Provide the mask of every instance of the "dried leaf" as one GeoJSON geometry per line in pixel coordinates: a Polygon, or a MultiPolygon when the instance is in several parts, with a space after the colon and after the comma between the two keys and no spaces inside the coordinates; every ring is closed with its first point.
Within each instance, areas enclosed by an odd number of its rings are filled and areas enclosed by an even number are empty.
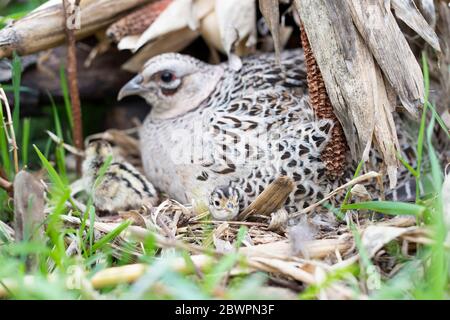
{"type": "Polygon", "coordinates": [[[368,226],[364,231],[362,237],[362,244],[365,248],[369,256],[369,257],[373,257],[380,249],[388,243],[404,234],[416,229],[416,227],[404,228],[393,227],[387,226],[368,226]]]}
{"type": "Polygon", "coordinates": [[[431,27],[434,28],[436,24],[437,19],[436,14],[436,10],[434,2],[434,0],[416,0],[416,4],[422,15],[426,20],[431,27]]]}
{"type": "Polygon", "coordinates": [[[289,218],[288,213],[285,208],[281,208],[271,214],[271,219],[269,224],[268,229],[269,230],[277,232],[283,232],[286,226],[287,226],[288,220],[289,218]]]}
{"type": "Polygon", "coordinates": [[[277,259],[259,258],[253,258],[252,261],[256,262],[265,266],[270,269],[263,270],[267,272],[280,273],[284,275],[307,284],[312,284],[316,283],[314,276],[310,272],[306,271],[299,265],[294,264],[281,260],[277,259]]]}
{"type": "Polygon", "coordinates": [[[168,34],[174,31],[187,28],[194,30],[198,28],[200,20],[213,10],[213,2],[209,0],[176,0],[171,3],[159,16],[147,30],[140,37],[134,49],[135,51],[142,47],[143,45],[160,37],[168,34]]]}
{"type": "Polygon", "coordinates": [[[122,219],[127,220],[127,219],[132,221],[132,225],[140,226],[141,227],[146,228],[147,226],[147,224],[145,218],[136,210],[132,210],[128,211],[119,212],[119,215],[122,219]]]}
{"type": "Polygon", "coordinates": [[[145,46],[136,54],[122,66],[123,69],[135,73],[140,71],[145,63],[151,58],[159,54],[167,52],[176,52],[183,49],[193,41],[198,35],[198,31],[195,31],[188,28],[183,28],[185,29],[178,30],[165,35],[150,43],[145,46]]]}
{"type": "Polygon", "coordinates": [[[280,258],[287,257],[291,256],[291,246],[289,242],[285,240],[279,241],[247,247],[243,247],[239,249],[239,252],[249,257],[274,257],[276,256],[280,258]]]}
{"type": "Polygon", "coordinates": [[[259,6],[260,10],[263,15],[270,30],[273,38],[276,55],[277,61],[279,62],[281,50],[280,33],[280,23],[279,0],[259,0],[259,6]]]}
{"type": "Polygon", "coordinates": [[[363,201],[366,201],[371,200],[371,197],[364,185],[360,184],[356,184],[356,185],[352,187],[351,191],[351,195],[360,199],[363,201]]]}
{"type": "MultiPolygon", "coordinates": [[[[14,220],[15,238],[16,242],[27,241],[44,242],[44,223],[46,219],[46,215],[44,211],[45,207],[44,187],[36,177],[25,171],[20,171],[16,176],[14,180],[14,220]]],[[[28,269],[33,269],[37,268],[39,260],[39,255],[33,253],[26,256],[26,264],[28,269]]]]}
{"type": "Polygon", "coordinates": [[[413,0],[392,0],[392,5],[395,11],[395,15],[404,22],[412,29],[431,45],[436,51],[441,51],[438,38],[432,27],[429,25],[416,6],[413,0]]]}
{"type": "Polygon", "coordinates": [[[204,40],[211,46],[223,53],[226,54],[226,52],[221,39],[220,29],[218,23],[216,11],[214,10],[201,20],[200,27],[200,33],[204,40]]]}
{"type": "Polygon", "coordinates": [[[232,244],[228,241],[223,240],[213,235],[213,242],[217,252],[225,254],[228,253],[233,252],[234,248],[235,249],[232,244]]]}
{"type": "Polygon", "coordinates": [[[256,9],[254,0],[229,0],[225,1],[219,0],[215,0],[215,10],[221,36],[222,45],[226,53],[230,55],[234,46],[239,45],[242,41],[248,47],[253,46],[256,42],[256,9]]]}
{"type": "Polygon", "coordinates": [[[141,36],[142,35],[129,35],[124,37],[119,41],[119,42],[117,46],[119,50],[134,50],[135,47],[141,36]]]}

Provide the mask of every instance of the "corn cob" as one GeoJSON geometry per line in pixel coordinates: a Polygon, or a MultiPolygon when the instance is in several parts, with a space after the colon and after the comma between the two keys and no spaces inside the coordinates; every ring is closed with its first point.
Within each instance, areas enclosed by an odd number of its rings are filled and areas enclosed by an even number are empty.
{"type": "Polygon", "coordinates": [[[331,140],[325,148],[321,155],[322,161],[326,164],[327,172],[331,177],[338,177],[343,174],[346,163],[346,154],[348,149],[344,133],[342,127],[333,111],[333,107],[329,98],[321,72],[313,53],[303,25],[301,25],[301,40],[304,51],[307,73],[307,80],[310,100],[315,113],[319,118],[333,120],[336,124],[333,128],[331,134],[332,135],[331,140]]]}

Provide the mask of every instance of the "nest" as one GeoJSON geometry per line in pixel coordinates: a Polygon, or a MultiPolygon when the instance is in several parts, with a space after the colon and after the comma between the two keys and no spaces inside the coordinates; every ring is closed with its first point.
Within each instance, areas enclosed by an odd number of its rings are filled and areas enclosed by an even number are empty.
{"type": "MultiPolygon", "coordinates": [[[[98,272],[91,280],[93,288],[100,288],[135,281],[152,267],[138,262],[145,252],[142,243],[152,235],[162,256],[166,250],[180,249],[190,252],[193,265],[200,272],[225,255],[238,254],[246,262],[236,265],[230,272],[230,277],[259,271],[267,274],[273,286],[283,288],[286,298],[293,298],[292,293],[300,291],[307,285],[320,285],[328,274],[359,261],[362,250],[372,260],[376,269],[365,271],[375,273],[380,279],[392,277],[400,268],[402,262],[384,249],[387,244],[396,242],[404,257],[413,257],[418,245],[432,243],[429,229],[417,226],[415,217],[403,216],[388,218],[368,214],[363,215],[348,211],[340,222],[331,212],[314,216],[311,212],[325,200],[293,216],[297,218],[295,226],[288,225],[291,217],[281,208],[274,212],[261,214],[259,205],[254,203],[246,211],[246,221],[215,221],[210,219],[207,209],[195,204],[183,204],[163,196],[161,203],[156,207],[133,210],[96,218],[93,225],[97,239],[111,232],[126,220],[130,225],[109,245],[118,260],[127,257],[129,264],[125,266],[109,268],[98,272]],[[361,237],[362,247],[357,248],[354,236],[361,237]]],[[[135,137],[136,130],[126,131],[110,130],[89,138],[102,139],[110,142],[116,155],[123,156],[140,169],[138,143],[135,137]]],[[[358,282],[364,293],[361,298],[371,293],[367,283],[355,276],[337,281],[320,291],[320,299],[351,299],[352,295],[351,285],[358,282]]],[[[377,174],[373,173],[358,178],[328,195],[328,199],[352,186],[356,186],[354,196],[366,195],[361,184],[364,180],[376,178],[377,174]]],[[[270,197],[285,199],[285,195],[272,195],[271,191],[289,190],[289,183],[285,181],[276,188],[268,188],[263,192],[270,197]]],[[[171,261],[173,270],[185,272],[189,269],[186,260],[181,258],[171,261]]],[[[61,217],[68,226],[79,227],[83,221],[69,213],[61,217]]],[[[75,254],[77,246],[75,238],[67,238],[67,254],[75,254]]],[[[84,212],[85,206],[79,198],[75,203],[77,210],[84,212]]],[[[6,226],[9,236],[14,237],[14,231],[6,226]]],[[[46,208],[50,213],[52,208],[46,208]]]]}

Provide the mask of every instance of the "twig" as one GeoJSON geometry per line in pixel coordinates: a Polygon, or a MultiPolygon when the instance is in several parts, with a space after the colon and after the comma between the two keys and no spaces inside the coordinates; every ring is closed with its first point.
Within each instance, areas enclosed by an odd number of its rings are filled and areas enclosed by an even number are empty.
{"type": "Polygon", "coordinates": [[[68,144],[64,143],[64,141],[56,135],[50,131],[48,130],[46,130],[46,131],[49,136],[56,144],[61,146],[69,152],[75,155],[80,157],[84,157],[85,155],[83,151],[72,146],[68,144]]]}
{"type": "Polygon", "coordinates": [[[13,124],[10,107],[8,101],[8,100],[4,91],[3,88],[0,88],[0,100],[4,102],[6,111],[7,121],[6,123],[5,121],[5,132],[8,142],[10,145],[13,152],[15,171],[16,175],[19,171],[18,153],[18,149],[13,124]]]}
{"type": "Polygon", "coordinates": [[[13,184],[5,179],[4,180],[1,176],[0,179],[0,188],[2,188],[8,192],[9,193],[11,193],[13,190],[13,184]]]}
{"type": "MultiPolygon", "coordinates": [[[[73,29],[69,28],[68,24],[70,16],[69,13],[73,14],[72,9],[79,7],[80,0],[75,0],[72,7],[68,0],[63,0],[64,12],[64,27],[66,32],[67,44],[67,71],[69,86],[69,91],[71,100],[72,114],[74,122],[73,133],[75,147],[80,150],[83,150],[83,140],[82,117],[77,76],[77,67],[76,48],[75,43],[76,41],[73,29]]],[[[81,166],[82,158],[78,154],[76,157],[76,166],[77,174],[81,176],[81,166]]]]}
{"type": "MultiPolygon", "coordinates": [[[[216,256],[220,256],[221,254],[212,250],[196,245],[192,244],[188,244],[174,239],[167,238],[159,234],[150,231],[141,227],[135,226],[130,226],[122,233],[121,238],[126,239],[133,238],[143,242],[150,235],[154,235],[157,245],[162,248],[175,248],[198,254],[206,254],[216,256]]],[[[108,233],[115,229],[119,224],[113,223],[94,222],[93,227],[99,231],[108,233]]],[[[81,220],[76,217],[64,215],[61,215],[61,219],[66,222],[79,225],[81,224],[81,220]]],[[[86,221],[86,225],[90,227],[90,221],[86,221]]]]}
{"type": "MultiPolygon", "coordinates": [[[[233,225],[256,226],[254,227],[268,227],[268,224],[264,223],[255,222],[239,221],[227,221],[228,224],[233,225]]],[[[209,220],[207,221],[195,221],[189,223],[191,224],[221,224],[225,222],[223,221],[209,220]]]]}

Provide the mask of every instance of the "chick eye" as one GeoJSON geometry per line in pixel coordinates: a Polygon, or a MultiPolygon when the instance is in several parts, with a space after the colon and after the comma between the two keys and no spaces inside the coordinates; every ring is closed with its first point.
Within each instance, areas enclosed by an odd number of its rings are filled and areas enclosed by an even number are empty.
{"type": "Polygon", "coordinates": [[[168,71],[163,71],[160,76],[161,81],[165,83],[169,83],[175,79],[175,75],[172,72],[168,71]]]}
{"type": "Polygon", "coordinates": [[[214,200],[214,204],[217,208],[220,204],[220,202],[216,200],[215,202],[214,200]]]}

